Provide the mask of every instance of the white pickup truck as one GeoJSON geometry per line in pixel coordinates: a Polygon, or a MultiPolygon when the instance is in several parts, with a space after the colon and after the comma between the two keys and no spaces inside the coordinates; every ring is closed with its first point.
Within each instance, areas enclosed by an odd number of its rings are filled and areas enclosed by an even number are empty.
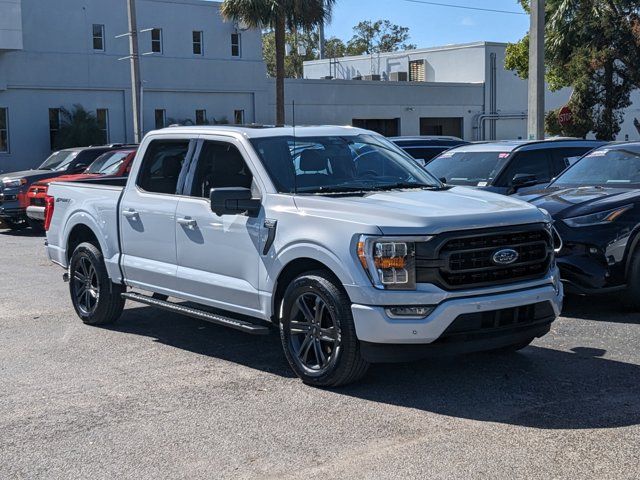
{"type": "Polygon", "coordinates": [[[109,324],[119,318],[128,299],[258,335],[278,328],[285,355],[295,373],[307,383],[320,386],[335,386],[355,381],[365,373],[370,363],[416,359],[436,354],[488,350],[515,351],[548,332],[561,309],[563,294],[554,257],[554,232],[549,215],[527,203],[478,190],[442,185],[395,145],[373,132],[347,127],[172,127],[147,134],[140,147],[128,178],[51,184],[46,204],[47,250],[51,260],[65,268],[72,301],[78,316],[89,325],[109,324]]]}

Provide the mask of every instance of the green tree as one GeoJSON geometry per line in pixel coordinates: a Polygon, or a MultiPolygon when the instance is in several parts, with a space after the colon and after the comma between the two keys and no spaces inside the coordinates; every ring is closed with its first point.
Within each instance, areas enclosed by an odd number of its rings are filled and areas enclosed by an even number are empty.
{"type": "Polygon", "coordinates": [[[330,19],[331,10],[336,0],[224,0],[221,9],[222,16],[228,20],[242,22],[252,28],[274,29],[275,53],[276,92],[276,122],[279,126],[285,123],[285,100],[284,91],[286,30],[295,31],[301,29],[305,31],[311,31],[320,24],[330,19]]]}
{"type": "MultiPolygon", "coordinates": [[[[547,0],[546,6],[547,22],[545,34],[546,42],[545,60],[547,69],[547,81],[552,91],[564,87],[574,87],[572,102],[577,103],[578,114],[590,117],[585,124],[591,122],[592,130],[598,139],[611,140],[619,133],[624,109],[630,105],[630,93],[640,86],[640,72],[637,67],[640,56],[640,18],[638,14],[640,4],[639,0],[547,0]]],[[[507,48],[506,68],[514,70],[523,78],[528,77],[528,36],[507,48]]],[[[529,0],[519,0],[523,7],[529,11],[529,0]]]]}
{"type": "Polygon", "coordinates": [[[336,37],[331,37],[325,40],[325,56],[328,58],[333,58],[342,57],[346,55],[347,47],[345,43],[340,39],[336,37]]]}
{"type": "Polygon", "coordinates": [[[416,45],[404,43],[410,38],[409,32],[409,28],[393,24],[388,20],[379,20],[375,21],[363,21],[353,27],[354,35],[347,44],[346,53],[349,55],[355,55],[379,53],[391,52],[401,50],[406,50],[415,49],[416,45]]]}
{"type": "Polygon", "coordinates": [[[55,150],[74,147],[83,147],[93,145],[98,145],[104,143],[104,133],[99,124],[95,114],[84,109],[83,105],[75,104],[71,110],[61,107],[60,110],[60,127],[55,139],[55,150]]]}
{"type": "MultiPolygon", "coordinates": [[[[303,74],[303,62],[317,58],[318,36],[317,32],[294,31],[296,32],[286,32],[286,44],[291,47],[290,53],[285,58],[285,78],[302,78],[303,74]],[[305,52],[301,55],[298,49],[299,45],[305,52]]],[[[275,33],[273,30],[263,32],[263,57],[266,64],[268,76],[276,77],[275,33]]]]}

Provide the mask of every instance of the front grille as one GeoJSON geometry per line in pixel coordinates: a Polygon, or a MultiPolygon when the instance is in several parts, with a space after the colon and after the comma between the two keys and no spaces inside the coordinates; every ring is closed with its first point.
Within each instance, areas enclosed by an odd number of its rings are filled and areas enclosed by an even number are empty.
{"type": "Polygon", "coordinates": [[[542,277],[547,273],[553,258],[553,251],[551,234],[543,224],[524,227],[503,229],[482,230],[461,236],[454,234],[444,234],[429,242],[419,244],[416,248],[417,279],[419,283],[433,283],[450,290],[488,286],[515,282],[542,277]],[[506,265],[497,263],[494,259],[494,255],[505,248],[517,252],[517,259],[511,263],[506,265]]]}
{"type": "Polygon", "coordinates": [[[466,341],[511,333],[516,331],[550,323],[555,319],[555,313],[550,302],[546,301],[528,305],[491,311],[470,313],[458,316],[445,331],[437,342],[466,341]]]}

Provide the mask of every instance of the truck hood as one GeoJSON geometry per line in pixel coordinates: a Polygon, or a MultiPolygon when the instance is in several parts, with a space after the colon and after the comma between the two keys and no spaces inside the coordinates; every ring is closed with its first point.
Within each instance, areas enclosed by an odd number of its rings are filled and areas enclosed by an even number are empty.
{"type": "Polygon", "coordinates": [[[56,177],[52,177],[41,179],[36,182],[39,185],[47,185],[50,183],[55,181],[60,182],[64,181],[65,182],[70,182],[100,177],[103,175],[97,174],[70,174],[68,175],[63,175],[56,177]]]}
{"type": "Polygon", "coordinates": [[[43,178],[52,177],[56,177],[61,175],[65,172],[57,172],[49,170],[24,170],[26,171],[12,172],[5,174],[0,174],[0,179],[4,179],[7,178],[12,179],[16,179],[25,178],[30,183],[43,178]]]}
{"type": "Polygon", "coordinates": [[[448,190],[437,191],[421,190],[409,190],[371,193],[364,196],[344,196],[336,197],[313,195],[295,197],[296,206],[304,214],[378,227],[385,234],[391,235],[412,234],[436,234],[447,231],[466,230],[543,222],[548,220],[538,208],[517,199],[465,187],[455,187],[448,190]]]}
{"type": "Polygon", "coordinates": [[[516,197],[527,201],[540,208],[547,210],[555,219],[559,219],[591,213],[617,207],[617,206],[640,201],[640,191],[636,189],[599,186],[584,186],[582,187],[563,188],[553,187],[533,192],[516,197]]]}

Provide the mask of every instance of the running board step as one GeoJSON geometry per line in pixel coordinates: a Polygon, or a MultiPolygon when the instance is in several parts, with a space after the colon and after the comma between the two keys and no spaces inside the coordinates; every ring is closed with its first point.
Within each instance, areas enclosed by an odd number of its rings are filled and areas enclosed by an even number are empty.
{"type": "Polygon", "coordinates": [[[242,331],[246,333],[257,335],[266,335],[270,333],[270,328],[264,325],[260,325],[237,319],[232,318],[186,306],[181,305],[140,294],[128,292],[121,295],[123,298],[162,309],[196,318],[202,320],[218,325],[227,327],[242,331]]]}

